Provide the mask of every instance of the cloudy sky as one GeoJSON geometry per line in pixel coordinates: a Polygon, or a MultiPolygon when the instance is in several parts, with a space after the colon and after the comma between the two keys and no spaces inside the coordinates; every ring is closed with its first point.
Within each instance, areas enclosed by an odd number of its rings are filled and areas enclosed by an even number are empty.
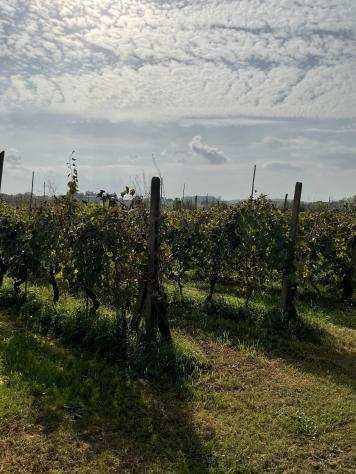
{"type": "Polygon", "coordinates": [[[227,198],[242,198],[249,194],[253,164],[257,165],[257,191],[277,198],[292,192],[295,181],[303,180],[305,199],[337,198],[356,193],[356,0],[37,0],[1,0],[0,5],[0,147],[7,151],[2,192],[29,191],[32,169],[36,174],[35,191],[42,189],[44,181],[51,182],[59,193],[65,190],[67,156],[76,149],[81,189],[120,191],[125,184],[141,183],[159,171],[164,177],[166,196],[180,195],[186,182],[186,194],[213,194],[227,198]]]}

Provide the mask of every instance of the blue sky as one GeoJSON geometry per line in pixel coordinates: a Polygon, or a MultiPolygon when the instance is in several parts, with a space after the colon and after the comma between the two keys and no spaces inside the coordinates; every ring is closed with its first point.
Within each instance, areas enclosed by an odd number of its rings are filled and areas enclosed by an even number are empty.
{"type": "Polygon", "coordinates": [[[253,165],[257,164],[257,190],[274,197],[283,197],[286,192],[291,193],[296,180],[303,180],[305,199],[337,198],[356,193],[356,0],[197,0],[193,1],[101,0],[8,0],[0,3],[0,147],[7,151],[3,187],[3,192],[16,192],[29,190],[32,169],[36,174],[36,188],[42,189],[43,181],[51,182],[58,192],[65,191],[66,159],[72,150],[76,149],[81,189],[120,191],[127,184],[143,185],[143,174],[147,179],[159,170],[163,176],[167,196],[180,195],[185,182],[187,194],[216,194],[230,199],[248,196],[253,165]]]}

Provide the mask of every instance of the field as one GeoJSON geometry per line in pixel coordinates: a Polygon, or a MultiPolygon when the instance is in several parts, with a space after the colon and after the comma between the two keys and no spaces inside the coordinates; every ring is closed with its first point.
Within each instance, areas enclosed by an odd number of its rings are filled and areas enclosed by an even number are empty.
{"type": "MultiPolygon", "coordinates": [[[[121,366],[67,344],[60,338],[46,336],[30,313],[35,306],[21,304],[7,308],[9,289],[7,283],[2,291],[0,416],[1,430],[1,472],[214,472],[218,473],[277,472],[354,472],[352,453],[352,435],[355,407],[353,360],[355,345],[355,309],[335,302],[300,299],[298,310],[301,317],[299,332],[293,335],[273,331],[268,322],[270,308],[275,304],[275,297],[255,298],[248,309],[232,290],[220,285],[217,312],[205,312],[203,305],[204,293],[200,286],[191,284],[185,289],[183,302],[171,305],[170,316],[174,338],[182,349],[190,354],[196,369],[190,377],[162,382],[132,376],[121,366]]],[[[37,299],[37,307],[50,306],[47,289],[29,288],[28,300],[37,299]]],[[[68,297],[62,303],[62,311],[73,312],[79,300],[68,297]]],[[[176,290],[169,286],[166,291],[173,300],[176,290]]]]}
{"type": "Polygon", "coordinates": [[[0,404],[0,472],[29,473],[91,472],[166,473],[353,472],[352,441],[355,407],[355,302],[354,298],[356,243],[355,208],[333,209],[327,206],[301,212],[298,240],[294,241],[290,212],[276,209],[264,196],[233,206],[222,205],[204,209],[174,209],[159,213],[159,179],[155,177],[157,201],[151,197],[151,211],[128,187],[122,195],[131,197],[131,206],[113,202],[102,193],[102,204],[85,204],[76,199],[77,182],[74,170],[67,195],[37,207],[0,205],[0,319],[1,341],[0,404]],[[281,287],[287,304],[281,307],[281,287]]]}

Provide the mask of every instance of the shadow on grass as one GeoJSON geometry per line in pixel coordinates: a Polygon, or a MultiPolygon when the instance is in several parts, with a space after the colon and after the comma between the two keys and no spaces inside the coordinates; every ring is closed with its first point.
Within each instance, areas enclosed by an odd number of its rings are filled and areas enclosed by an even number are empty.
{"type": "Polygon", "coordinates": [[[45,287],[34,287],[26,294],[15,294],[11,288],[0,288],[0,308],[4,309],[27,328],[43,335],[56,337],[67,347],[77,347],[103,358],[110,364],[115,364],[133,376],[137,376],[151,380],[165,381],[174,384],[178,384],[197,371],[206,367],[207,361],[202,353],[188,341],[181,338],[175,338],[173,345],[163,343],[155,344],[151,351],[146,345],[138,344],[137,338],[124,329],[122,315],[104,306],[94,314],[87,311],[84,302],[79,298],[63,297],[59,303],[53,303],[48,298],[45,287]]]}
{"type": "MultiPolygon", "coordinates": [[[[205,307],[202,302],[186,298],[180,302],[172,302],[170,309],[170,318],[174,326],[181,327],[193,332],[197,331],[210,336],[235,348],[250,346],[254,348],[258,347],[262,351],[271,356],[282,358],[301,369],[321,376],[330,377],[338,383],[356,388],[354,376],[354,357],[341,346],[332,334],[322,326],[300,316],[287,328],[281,323],[279,311],[273,308],[271,296],[267,296],[266,302],[261,299],[254,301],[248,309],[243,305],[232,304],[221,298],[210,308],[205,307]]],[[[230,292],[226,295],[231,296],[230,292]]]]}
{"type": "Polygon", "coordinates": [[[195,431],[187,407],[191,395],[187,385],[152,384],[141,379],[133,379],[121,368],[115,365],[109,365],[104,361],[86,353],[65,349],[47,339],[36,337],[20,327],[16,326],[11,336],[0,326],[0,334],[3,338],[1,345],[4,371],[10,381],[16,373],[17,380],[26,386],[33,396],[34,402],[32,407],[37,424],[42,425],[44,434],[48,435],[61,429],[62,425],[68,426],[76,438],[90,446],[90,460],[96,459],[102,453],[111,453],[120,459],[120,469],[132,472],[146,472],[154,466],[154,472],[208,472],[211,456],[195,431]]]}
{"type": "Polygon", "coordinates": [[[310,299],[309,296],[299,295],[299,304],[302,311],[318,311],[322,319],[341,328],[351,329],[356,330],[356,319],[355,315],[356,305],[356,298],[351,302],[345,302],[340,299],[317,299],[314,297],[310,299]]]}
{"type": "MultiPolygon", "coordinates": [[[[319,292],[310,287],[300,288],[298,294],[298,302],[302,311],[309,310],[322,312],[324,320],[340,327],[344,327],[350,329],[356,329],[356,320],[354,312],[353,312],[356,305],[356,298],[354,297],[352,301],[346,302],[342,297],[341,292],[326,291],[325,289],[320,289],[319,292]]],[[[269,289],[270,294],[276,301],[280,296],[281,290],[278,286],[274,286],[269,289]]]]}
{"type": "MultiPolygon", "coordinates": [[[[330,288],[304,286],[299,288],[297,299],[301,310],[314,310],[322,313],[323,319],[337,326],[352,329],[356,329],[356,320],[354,310],[356,306],[356,294],[351,302],[343,299],[341,291],[330,288]]],[[[264,305],[270,308],[276,307],[279,303],[281,294],[281,287],[276,280],[274,283],[270,284],[262,299],[264,305]]],[[[223,298],[227,296],[244,300],[243,296],[239,291],[236,283],[231,282],[227,285],[223,283],[218,283],[216,287],[215,296],[223,298]]],[[[194,286],[201,291],[207,293],[208,289],[206,283],[194,281],[194,286]]]]}

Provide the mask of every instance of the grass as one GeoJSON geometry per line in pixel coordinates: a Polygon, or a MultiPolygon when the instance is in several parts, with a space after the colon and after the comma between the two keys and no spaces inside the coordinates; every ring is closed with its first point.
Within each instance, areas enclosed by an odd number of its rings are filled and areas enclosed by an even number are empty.
{"type": "MultiPolygon", "coordinates": [[[[168,288],[172,301],[170,313],[179,368],[183,367],[179,383],[167,380],[159,383],[124,367],[101,351],[93,351],[93,344],[99,344],[98,335],[111,331],[98,323],[87,346],[78,337],[75,314],[81,314],[81,302],[65,297],[55,309],[47,300],[46,290],[36,290],[28,303],[10,307],[10,293],[6,289],[0,293],[0,419],[0,472],[101,473],[261,473],[355,472],[355,465],[352,456],[352,437],[356,404],[354,363],[355,347],[355,308],[300,299],[299,307],[300,321],[288,332],[282,330],[274,318],[275,295],[254,299],[248,310],[232,289],[220,288],[217,304],[208,310],[202,306],[204,290],[191,284],[185,291],[184,302],[178,302],[173,296],[174,289],[168,288]],[[53,313],[60,329],[49,333],[44,322],[53,313]]],[[[114,321],[112,314],[105,310],[98,316],[103,322],[114,321]]]]}
{"type": "Polygon", "coordinates": [[[173,348],[166,345],[160,345],[158,351],[145,351],[137,343],[133,336],[123,332],[123,320],[121,314],[103,306],[94,314],[87,311],[85,301],[79,297],[64,295],[58,303],[52,304],[49,289],[45,287],[30,286],[26,294],[17,295],[13,291],[8,280],[5,285],[0,291],[0,308],[5,309],[22,322],[26,328],[42,335],[54,336],[68,347],[77,347],[91,352],[106,359],[110,364],[115,363],[132,376],[141,376],[152,379],[160,379],[164,378],[173,383],[179,383],[180,379],[190,375],[207,365],[207,361],[203,353],[196,347],[192,341],[187,340],[182,332],[176,332],[173,348]]]}

